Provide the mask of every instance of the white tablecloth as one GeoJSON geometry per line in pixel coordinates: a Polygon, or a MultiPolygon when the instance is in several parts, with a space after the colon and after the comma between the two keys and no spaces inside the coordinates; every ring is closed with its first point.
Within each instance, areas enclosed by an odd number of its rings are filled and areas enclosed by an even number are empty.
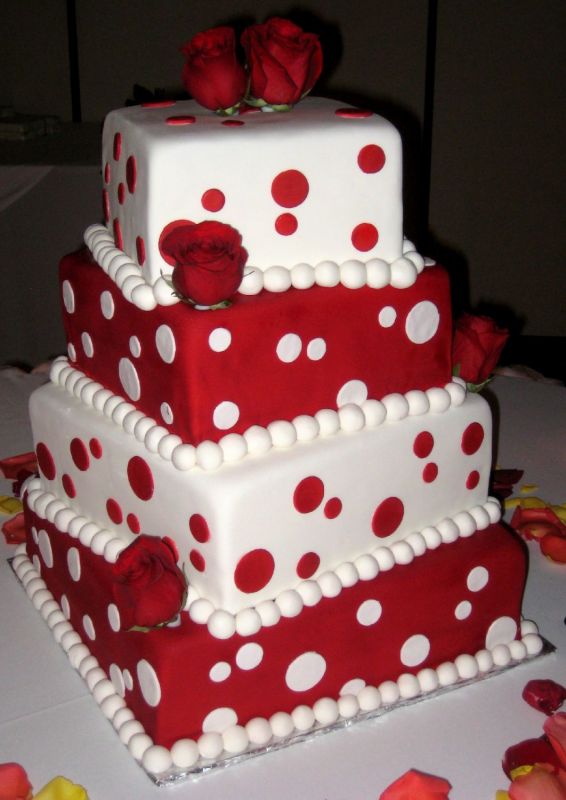
{"type": "MultiPolygon", "coordinates": [[[[196,800],[231,799],[375,800],[386,786],[411,767],[445,777],[452,783],[454,800],[493,800],[496,789],[509,786],[499,764],[506,748],[522,739],[541,736],[544,716],[523,703],[520,693],[528,679],[548,677],[566,684],[566,569],[543,559],[536,545],[530,545],[531,565],[524,603],[524,615],[537,621],[543,635],[557,646],[558,652],[499,676],[303,744],[261,757],[175,788],[157,789],[129,755],[30,602],[10,570],[4,557],[14,551],[2,542],[0,570],[1,703],[0,708],[0,760],[22,762],[37,789],[58,773],[86,787],[92,800],[155,800],[159,797],[196,800]]],[[[538,484],[537,495],[554,503],[566,502],[566,389],[513,378],[497,378],[491,387],[499,406],[500,445],[497,460],[500,466],[524,468],[523,482],[538,484]]],[[[2,412],[0,427],[0,457],[31,450],[32,443],[23,399],[40,378],[0,372],[0,408],[2,412]]],[[[0,481],[0,493],[6,493],[9,485],[0,481]]]]}

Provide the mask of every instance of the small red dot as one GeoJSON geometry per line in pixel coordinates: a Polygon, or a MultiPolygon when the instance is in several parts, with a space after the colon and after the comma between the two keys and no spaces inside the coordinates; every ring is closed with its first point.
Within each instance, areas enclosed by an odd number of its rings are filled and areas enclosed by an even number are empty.
{"type": "Polygon", "coordinates": [[[141,104],[141,107],[150,109],[155,108],[155,109],[169,107],[175,105],[175,101],[171,100],[163,100],[159,101],[155,101],[145,102],[141,104]]]}
{"type": "Polygon", "coordinates": [[[200,543],[204,543],[210,540],[210,532],[207,521],[201,514],[195,513],[189,518],[189,528],[195,540],[200,543]]]}
{"type": "Polygon", "coordinates": [[[296,510],[303,514],[310,513],[320,506],[324,495],[324,485],[321,479],[315,476],[309,476],[300,481],[294,490],[293,499],[293,503],[296,510]]]}
{"type": "Polygon", "coordinates": [[[112,498],[109,498],[106,503],[106,509],[108,516],[113,523],[117,525],[121,524],[123,520],[123,514],[120,506],[116,500],[112,498]]]}
{"type": "Polygon", "coordinates": [[[339,516],[342,510],[342,501],[337,497],[333,497],[328,500],[324,507],[324,515],[329,519],[333,519],[339,516]]]}
{"type": "Polygon", "coordinates": [[[437,478],[438,474],[438,467],[435,463],[431,462],[424,467],[422,474],[423,481],[427,483],[431,483],[437,478]]]}
{"type": "Polygon", "coordinates": [[[472,422],[465,430],[462,436],[461,446],[463,451],[466,455],[471,455],[478,451],[484,439],[484,430],[481,424],[477,422],[472,422]]]}
{"type": "Polygon", "coordinates": [[[308,552],[302,556],[297,564],[296,570],[298,577],[304,580],[311,578],[317,570],[320,564],[320,558],[315,552],[308,552]]]}
{"type": "Polygon", "coordinates": [[[113,145],[113,156],[115,161],[119,160],[121,152],[122,144],[122,135],[118,132],[114,134],[113,145]]]}
{"type": "Polygon", "coordinates": [[[141,267],[145,263],[146,255],[145,244],[144,239],[139,235],[136,239],[136,253],[138,262],[141,267]]]}
{"type": "Polygon", "coordinates": [[[111,173],[110,164],[106,162],[104,170],[104,179],[105,183],[109,184],[111,177],[111,173]]]}
{"type": "Polygon", "coordinates": [[[204,558],[200,552],[196,550],[191,550],[189,557],[191,563],[196,570],[200,572],[204,572],[206,564],[204,558]]]}
{"type": "Polygon", "coordinates": [[[127,516],[126,520],[128,527],[132,533],[136,534],[140,534],[141,527],[140,523],[136,515],[130,512],[127,516]]]}
{"type": "Polygon", "coordinates": [[[76,495],[76,490],[73,482],[71,478],[67,473],[62,476],[62,484],[65,492],[70,498],[74,498],[76,495]]]}
{"type": "Polygon", "coordinates": [[[379,236],[377,228],[371,223],[364,222],[356,226],[353,230],[351,236],[351,240],[354,247],[358,250],[364,252],[371,250],[377,244],[379,236]]]}
{"type": "Polygon", "coordinates": [[[427,431],[423,431],[416,436],[413,446],[413,453],[419,458],[425,458],[429,456],[434,446],[434,439],[431,433],[427,431]]]}
{"type": "Polygon", "coordinates": [[[295,216],[290,213],[285,213],[278,216],[275,222],[275,229],[280,235],[287,236],[294,234],[298,227],[298,222],[295,216]]]}
{"type": "Polygon", "coordinates": [[[468,476],[466,482],[466,488],[470,490],[476,488],[478,484],[480,479],[480,473],[476,470],[472,470],[468,476]]]}
{"type": "Polygon", "coordinates": [[[379,537],[387,537],[396,531],[400,526],[404,516],[404,506],[401,500],[396,497],[388,497],[377,506],[372,519],[372,529],[375,535],[379,537]]]}
{"type": "Polygon", "coordinates": [[[239,560],[234,573],[234,580],[237,587],[240,591],[250,594],[258,591],[264,588],[270,581],[275,568],[275,562],[271,553],[264,549],[257,549],[247,553],[239,560]]]}
{"type": "Polygon", "coordinates": [[[369,110],[353,108],[349,108],[340,108],[335,111],[335,115],[343,118],[352,119],[356,119],[365,118],[373,116],[373,112],[369,110]]]}
{"type": "Polygon", "coordinates": [[[81,439],[74,437],[70,444],[70,450],[71,456],[75,465],[79,470],[84,471],[88,469],[90,462],[89,452],[81,439]]]}
{"type": "Polygon", "coordinates": [[[358,165],[363,172],[370,174],[379,172],[385,164],[385,154],[383,150],[380,146],[373,144],[369,144],[362,148],[358,155],[358,165]]]}
{"type": "Polygon", "coordinates": [[[53,480],[56,475],[56,469],[54,460],[47,446],[42,442],[38,442],[36,449],[36,453],[39,467],[46,479],[53,480]]]}
{"type": "Polygon", "coordinates": [[[103,214],[105,222],[109,222],[111,213],[110,208],[110,200],[108,191],[104,188],[102,191],[102,200],[103,214]]]}
{"type": "Polygon", "coordinates": [[[118,201],[120,205],[123,205],[125,198],[125,187],[123,183],[119,183],[117,191],[118,201]]]}
{"type": "Polygon", "coordinates": [[[113,228],[115,244],[118,249],[123,250],[123,241],[120,223],[116,217],[113,222],[113,228]]]}
{"type": "Polygon", "coordinates": [[[292,169],[281,172],[272,180],[271,193],[274,200],[277,204],[286,208],[293,208],[304,202],[309,192],[309,184],[307,179],[303,173],[297,170],[292,169]]]}
{"type": "Polygon", "coordinates": [[[196,117],[189,115],[178,115],[169,117],[165,120],[168,125],[176,126],[180,126],[189,125],[196,123],[196,117]]]}
{"type": "MultiPolygon", "coordinates": [[[[230,120],[225,120],[221,123],[223,126],[230,127],[239,127],[245,125],[244,121],[235,119],[228,119],[230,120]]],[[[248,113],[246,112],[240,112],[243,113],[248,113]]]]}
{"type": "Polygon", "coordinates": [[[92,438],[89,442],[89,447],[90,451],[94,458],[98,459],[101,458],[103,452],[102,447],[100,441],[96,438],[92,438]]]}
{"type": "Polygon", "coordinates": [[[221,190],[215,188],[211,188],[203,193],[201,199],[201,203],[204,209],[211,212],[217,212],[221,210],[225,203],[225,196],[221,190]]]}
{"type": "Polygon", "coordinates": [[[128,479],[131,487],[136,496],[145,501],[149,500],[153,496],[154,488],[154,482],[152,473],[147,463],[140,456],[134,456],[128,461],[127,471],[128,479]]]}
{"type": "Polygon", "coordinates": [[[135,157],[132,155],[128,157],[126,164],[126,182],[130,193],[133,194],[135,191],[137,180],[137,165],[135,157]]]}

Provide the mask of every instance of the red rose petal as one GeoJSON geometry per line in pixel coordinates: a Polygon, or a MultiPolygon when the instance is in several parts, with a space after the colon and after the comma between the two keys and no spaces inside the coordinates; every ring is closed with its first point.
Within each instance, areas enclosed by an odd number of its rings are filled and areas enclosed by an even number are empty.
{"type": "Polygon", "coordinates": [[[26,529],[24,516],[23,512],[20,512],[3,524],[1,529],[7,544],[20,544],[26,541],[26,529]]]}
{"type": "Polygon", "coordinates": [[[534,708],[541,711],[547,715],[553,714],[566,700],[566,688],[550,679],[539,679],[529,681],[524,688],[522,696],[525,701],[534,708]]]}
{"type": "Polygon", "coordinates": [[[552,561],[562,564],[566,564],[566,537],[555,534],[549,533],[540,540],[540,548],[543,554],[552,561]]]}
{"type": "Polygon", "coordinates": [[[506,775],[510,778],[512,771],[521,766],[527,766],[535,764],[548,764],[556,770],[560,768],[560,762],[554,750],[545,736],[538,738],[528,739],[514,745],[506,750],[502,762],[502,767],[506,775]]]}
{"type": "Polygon", "coordinates": [[[414,770],[410,770],[400,777],[392,784],[379,796],[379,800],[449,800],[449,793],[452,787],[450,783],[443,778],[434,776],[414,770]]]}

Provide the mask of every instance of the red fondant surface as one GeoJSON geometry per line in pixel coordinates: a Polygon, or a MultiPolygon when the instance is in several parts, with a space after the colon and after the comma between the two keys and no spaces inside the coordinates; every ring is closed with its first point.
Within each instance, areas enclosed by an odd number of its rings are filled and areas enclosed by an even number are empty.
{"type": "Polygon", "coordinates": [[[112,630],[107,609],[112,599],[109,565],[68,534],[58,532],[54,525],[27,510],[27,528],[46,531],[50,543],[53,566],[47,567],[32,536],[28,533],[28,554],[41,564],[41,575],[58,602],[64,594],[70,609],[70,620],[105,670],[123,675],[126,669],[133,680],[133,688],[124,690],[126,702],[157,744],[169,746],[179,738],[200,736],[203,721],[215,708],[233,709],[240,725],[257,716],[269,718],[275,711],[290,711],[302,703],[312,705],[319,697],[337,697],[344,683],[358,677],[371,685],[450,660],[463,653],[473,654],[484,647],[487,630],[498,617],[511,617],[518,625],[527,559],[521,542],[500,524],[428,552],[408,565],[399,565],[369,581],[360,581],[334,598],[327,599],[249,637],[234,636],[226,640],[212,639],[205,626],[192,622],[186,612],[181,614],[181,625],[143,633],[112,630]],[[287,685],[290,664],[309,653],[321,656],[325,665],[310,688],[296,691],[287,685]],[[160,701],[150,706],[140,690],[139,666],[142,661],[153,669],[159,683],[160,701]],[[412,637],[426,637],[431,646],[421,662],[410,667],[400,659],[403,646],[412,637]],[[241,659],[240,648],[250,643],[261,647],[261,660],[252,668],[241,659]],[[466,578],[477,566],[487,570],[487,583],[478,591],[469,590],[466,578]],[[369,623],[359,609],[369,600],[381,606],[376,621],[369,623]],[[209,673],[220,661],[230,665],[229,676],[214,682],[209,673]],[[73,580],[68,569],[69,550],[76,549],[70,561],[80,561],[80,579],[73,580]],[[456,618],[455,609],[463,600],[472,604],[468,618],[456,618]],[[85,629],[94,630],[95,640],[89,639],[85,629]]]}

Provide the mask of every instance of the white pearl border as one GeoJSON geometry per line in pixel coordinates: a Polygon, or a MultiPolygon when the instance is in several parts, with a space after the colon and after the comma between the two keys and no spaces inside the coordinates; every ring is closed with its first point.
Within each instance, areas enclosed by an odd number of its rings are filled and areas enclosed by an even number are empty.
{"type": "Polygon", "coordinates": [[[379,400],[369,399],[358,405],[351,403],[343,405],[338,411],[323,408],[313,416],[299,415],[293,421],[277,420],[265,427],[253,425],[243,434],[229,433],[216,442],[207,439],[195,446],[183,442],[181,438],[145,415],[122,397],[115,394],[70,365],[66,357],[62,356],[54,360],[50,372],[50,380],[89,407],[96,409],[141,442],[149,452],[158,454],[182,472],[196,467],[210,472],[225,464],[237,463],[246,457],[262,455],[273,449],[287,449],[295,445],[342,432],[348,434],[367,428],[374,428],[386,423],[396,423],[410,416],[423,416],[428,413],[439,414],[462,405],[466,397],[465,383],[457,377],[443,387],[434,387],[424,391],[412,390],[404,394],[392,393],[379,400]]]}
{"type": "MultiPolygon", "coordinates": [[[[377,290],[389,285],[402,289],[412,286],[423,269],[436,263],[418,254],[410,241],[403,239],[403,256],[390,263],[377,258],[364,262],[353,259],[339,265],[332,261],[324,261],[315,266],[304,263],[300,263],[289,269],[282,266],[272,266],[264,270],[252,266],[246,267],[244,277],[237,292],[246,295],[255,295],[264,290],[277,293],[286,291],[292,287],[298,289],[308,289],[315,285],[331,288],[340,284],[352,290],[366,285],[377,290]]],[[[84,235],[84,240],[94,259],[119,288],[125,299],[140,309],[148,311],[154,309],[157,305],[168,306],[179,302],[168,282],[161,276],[153,285],[148,284],[139,265],[115,245],[113,236],[104,225],[96,224],[88,227],[84,235]]]]}
{"type": "Polygon", "coordinates": [[[31,601],[48,625],[55,639],[66,653],[73,668],[79,672],[106,718],[110,721],[132,756],[156,782],[165,784],[212,767],[219,761],[228,763],[232,758],[271,749],[322,729],[351,723],[356,718],[367,718],[401,704],[413,701],[441,688],[452,687],[540,654],[544,646],[535,623],[526,620],[521,623],[521,640],[496,645],[492,650],[484,649],[475,654],[461,654],[452,662],[445,662],[435,669],[426,668],[416,674],[404,673],[395,681],[384,681],[378,688],[367,684],[356,694],[347,694],[337,698],[319,698],[312,707],[300,705],[291,712],[277,712],[268,719],[257,717],[243,725],[233,725],[222,733],[204,733],[197,740],[181,739],[169,749],[155,744],[134,716],[80,636],[65,618],[58,604],[27,556],[25,545],[19,545],[12,566],[31,601]]]}

